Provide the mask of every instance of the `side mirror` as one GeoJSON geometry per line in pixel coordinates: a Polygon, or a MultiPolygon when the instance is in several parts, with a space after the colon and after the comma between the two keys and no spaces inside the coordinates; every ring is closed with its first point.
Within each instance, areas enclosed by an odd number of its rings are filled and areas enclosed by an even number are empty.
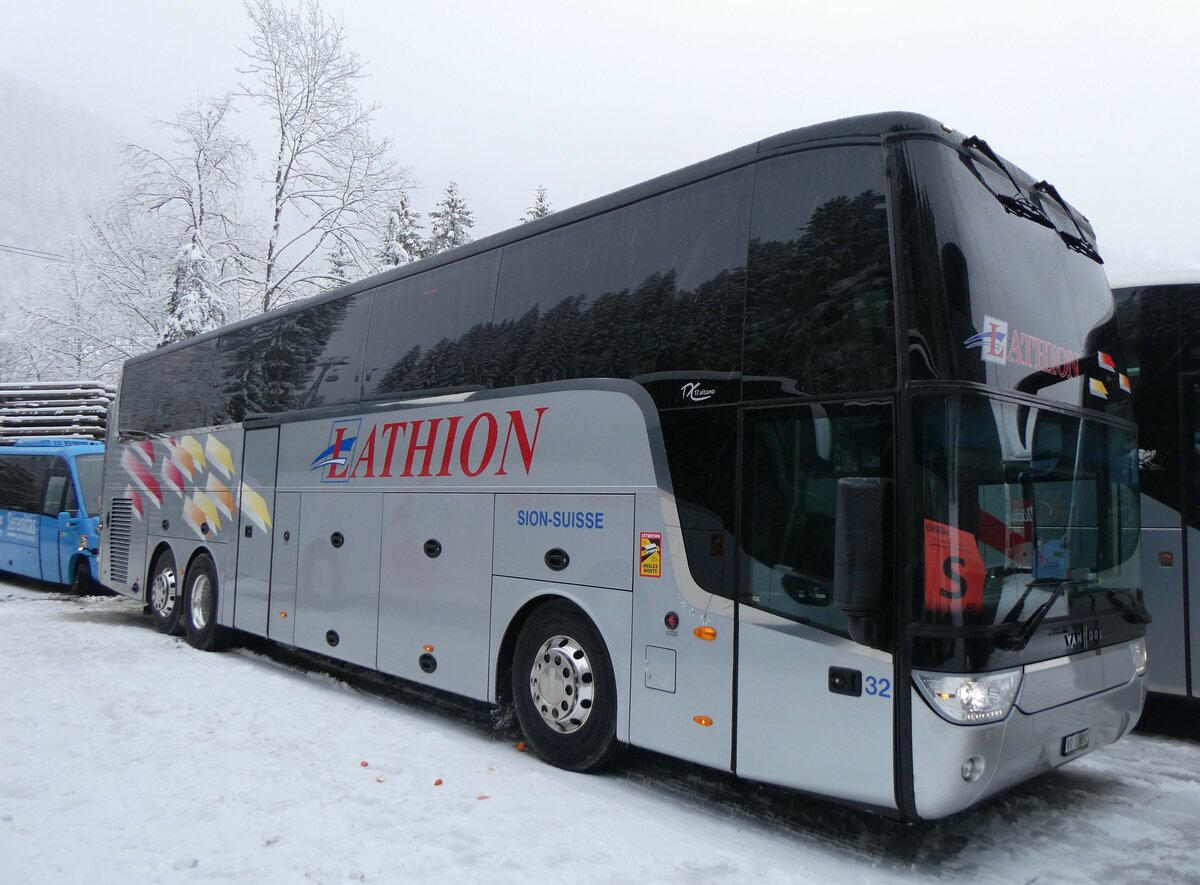
{"type": "Polygon", "coordinates": [[[837,480],[833,601],[848,617],[851,638],[861,644],[873,646],[880,644],[883,634],[881,618],[884,607],[884,567],[890,538],[884,536],[890,483],[882,478],[848,477],[837,480]]]}

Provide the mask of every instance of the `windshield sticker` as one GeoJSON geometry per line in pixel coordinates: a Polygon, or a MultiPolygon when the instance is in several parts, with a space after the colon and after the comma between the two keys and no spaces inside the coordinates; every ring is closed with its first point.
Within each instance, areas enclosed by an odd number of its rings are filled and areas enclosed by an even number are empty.
{"type": "Polygon", "coordinates": [[[964,611],[978,611],[982,609],[985,569],[976,538],[973,534],[942,523],[926,519],[924,523],[925,585],[925,607],[928,612],[953,613],[964,611]]]}
{"type": "Polygon", "coordinates": [[[983,331],[965,340],[964,345],[969,348],[979,348],[982,361],[1001,365],[1010,363],[1046,372],[1065,379],[1080,376],[1078,355],[1067,347],[1015,330],[1010,331],[1007,321],[984,315],[983,331]]]}

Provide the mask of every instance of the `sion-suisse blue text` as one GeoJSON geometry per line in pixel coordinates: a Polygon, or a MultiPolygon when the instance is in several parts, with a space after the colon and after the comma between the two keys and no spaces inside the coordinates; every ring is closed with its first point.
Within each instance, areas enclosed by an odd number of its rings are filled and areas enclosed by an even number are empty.
{"type": "Polygon", "coordinates": [[[592,529],[604,529],[604,512],[584,511],[563,511],[531,510],[519,509],[517,513],[517,526],[592,529]]]}

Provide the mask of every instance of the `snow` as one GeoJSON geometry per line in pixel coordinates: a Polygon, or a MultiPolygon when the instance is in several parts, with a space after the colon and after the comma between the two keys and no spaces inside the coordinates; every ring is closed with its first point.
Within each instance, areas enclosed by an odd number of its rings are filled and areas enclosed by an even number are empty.
{"type": "Polygon", "coordinates": [[[33,584],[0,583],[0,881],[5,883],[256,882],[534,882],[861,882],[1193,882],[1200,879],[1194,835],[1200,804],[1200,731],[1175,737],[1137,733],[983,806],[937,824],[904,826],[818,800],[738,782],[731,777],[644,753],[628,752],[601,775],[579,775],[556,770],[517,748],[518,735],[484,708],[343,667],[329,668],[283,650],[243,649],[208,655],[155,631],[139,605],[120,597],[70,597],[33,584]]]}

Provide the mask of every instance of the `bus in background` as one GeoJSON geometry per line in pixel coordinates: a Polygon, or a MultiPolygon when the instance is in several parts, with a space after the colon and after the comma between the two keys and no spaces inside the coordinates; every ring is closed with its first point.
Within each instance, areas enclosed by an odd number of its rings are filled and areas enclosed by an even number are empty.
{"type": "Polygon", "coordinates": [[[1144,629],[1139,580],[1136,441],[1111,297],[1090,226],[1054,189],[999,158],[985,142],[915,114],[876,114],[795,130],[425,260],[127,361],[107,445],[101,581],[148,604],[158,627],[212,650],[238,630],[515,710],[528,744],[552,764],[579,771],[596,767],[622,742],[903,818],[940,818],[1125,735],[1144,704],[1144,629]]]}
{"type": "Polygon", "coordinates": [[[94,589],[98,578],[99,520],[103,481],[104,443],[78,439],[24,438],[0,442],[0,570],[57,584],[69,585],[75,593],[94,589]]]}
{"type": "Polygon", "coordinates": [[[1113,288],[1133,386],[1133,406],[1138,429],[1143,536],[1142,563],[1146,604],[1154,618],[1146,631],[1149,651],[1148,679],[1150,691],[1195,698],[1200,696],[1200,566],[1200,270],[1114,280],[1113,288]]]}

